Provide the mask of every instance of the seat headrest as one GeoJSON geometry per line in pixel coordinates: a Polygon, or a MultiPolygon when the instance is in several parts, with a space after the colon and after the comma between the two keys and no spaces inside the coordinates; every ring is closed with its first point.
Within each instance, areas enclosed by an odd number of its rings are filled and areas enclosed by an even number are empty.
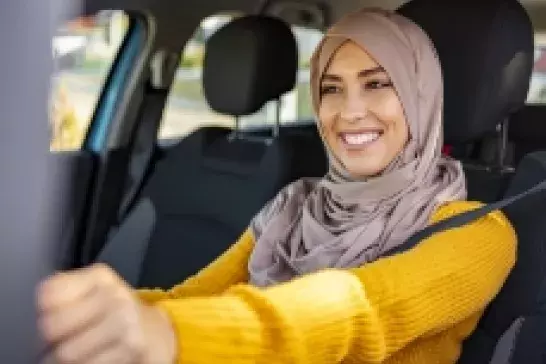
{"type": "Polygon", "coordinates": [[[205,96],[211,108],[217,112],[237,116],[247,115],[257,112],[266,102],[277,99],[295,86],[298,64],[298,54],[296,40],[289,26],[279,19],[260,15],[252,15],[236,19],[221,28],[210,37],[206,45],[203,73],[203,84],[205,96]]]}
{"type": "Polygon", "coordinates": [[[444,78],[444,108],[445,138],[446,142],[455,144],[469,142],[479,138],[492,131],[513,112],[524,105],[529,87],[533,64],[533,54],[534,48],[533,29],[527,13],[517,0],[413,0],[399,7],[398,12],[412,20],[426,31],[436,47],[442,66],[444,78]]]}

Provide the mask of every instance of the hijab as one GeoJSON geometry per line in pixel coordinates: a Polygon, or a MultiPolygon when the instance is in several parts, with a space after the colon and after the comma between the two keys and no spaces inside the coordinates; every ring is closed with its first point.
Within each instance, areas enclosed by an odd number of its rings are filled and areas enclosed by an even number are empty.
{"type": "Polygon", "coordinates": [[[390,77],[404,110],[410,133],[410,137],[405,147],[380,175],[363,179],[352,178],[330,150],[324,138],[329,160],[329,172],[322,178],[303,178],[287,186],[256,215],[250,226],[256,242],[248,264],[251,285],[263,287],[291,280],[295,277],[328,268],[352,268],[374,261],[390,250],[402,244],[411,236],[428,225],[432,214],[441,205],[447,202],[466,198],[465,177],[460,163],[442,155],[443,133],[442,127],[443,87],[440,63],[430,40],[423,30],[408,19],[393,12],[374,9],[364,9],[348,15],[328,30],[311,59],[311,91],[313,106],[317,115],[320,104],[320,84],[322,76],[336,51],[345,42],[352,41],[368,52],[386,71],[390,77]]]}

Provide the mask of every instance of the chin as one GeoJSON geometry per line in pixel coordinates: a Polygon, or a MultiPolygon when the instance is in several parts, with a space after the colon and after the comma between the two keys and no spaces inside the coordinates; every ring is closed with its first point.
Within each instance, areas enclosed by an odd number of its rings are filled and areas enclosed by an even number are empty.
{"type": "Polygon", "coordinates": [[[385,169],[386,167],[382,165],[366,166],[358,165],[360,166],[354,166],[354,162],[352,163],[344,163],[346,169],[350,176],[357,179],[367,178],[377,176],[381,174],[385,169]],[[350,165],[353,164],[353,166],[350,165]]]}
{"type": "Polygon", "coordinates": [[[362,145],[352,145],[348,143],[342,138],[338,137],[328,144],[335,146],[333,151],[340,161],[349,175],[356,179],[361,179],[380,175],[388,165],[390,155],[387,151],[387,145],[383,141],[381,137],[373,142],[362,145]]]}

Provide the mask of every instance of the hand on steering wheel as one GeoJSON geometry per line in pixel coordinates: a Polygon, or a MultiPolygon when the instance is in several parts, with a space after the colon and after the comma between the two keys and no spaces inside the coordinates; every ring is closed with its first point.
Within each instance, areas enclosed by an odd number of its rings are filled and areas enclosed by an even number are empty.
{"type": "Polygon", "coordinates": [[[45,280],[40,286],[37,293],[37,301],[40,331],[51,348],[49,354],[56,364],[171,364],[175,362],[175,339],[173,329],[167,316],[157,308],[143,304],[131,288],[112,270],[105,265],[100,264],[66,273],[59,273],[45,280]]]}

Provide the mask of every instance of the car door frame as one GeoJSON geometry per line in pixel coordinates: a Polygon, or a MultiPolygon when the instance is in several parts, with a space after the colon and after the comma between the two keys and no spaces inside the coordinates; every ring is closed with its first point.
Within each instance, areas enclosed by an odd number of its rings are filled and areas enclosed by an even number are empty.
{"type": "Polygon", "coordinates": [[[126,11],[130,21],[127,33],[110,71],[96,108],[82,150],[93,154],[95,159],[94,174],[91,185],[87,192],[87,199],[80,230],[70,250],[71,261],[69,267],[79,267],[88,262],[94,253],[93,247],[104,240],[113,221],[122,197],[124,181],[126,175],[134,133],[138,120],[137,116],[142,105],[144,90],[149,74],[149,63],[153,53],[156,33],[156,25],[152,16],[146,13],[126,11]]]}

